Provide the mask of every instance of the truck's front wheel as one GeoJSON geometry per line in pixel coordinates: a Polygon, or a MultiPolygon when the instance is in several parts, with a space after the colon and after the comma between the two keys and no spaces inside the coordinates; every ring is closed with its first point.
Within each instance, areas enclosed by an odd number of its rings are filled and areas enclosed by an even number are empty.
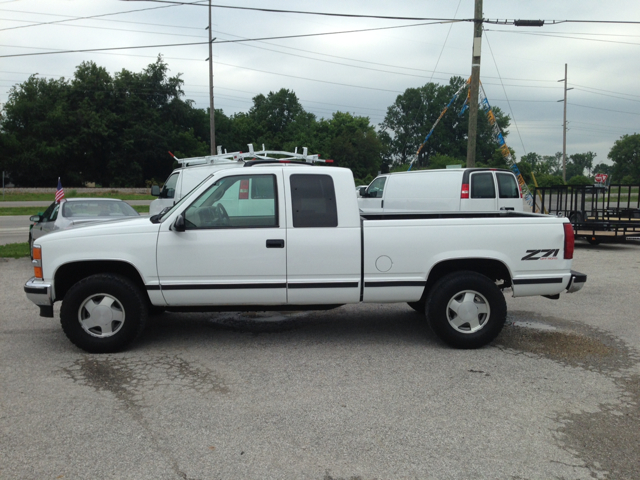
{"type": "Polygon", "coordinates": [[[142,331],[148,314],[147,303],[140,290],[133,282],[124,276],[113,274],[98,274],[83,279],[70,288],[63,301],[60,314],[62,329],[73,344],[90,353],[109,353],[121,350],[138,337],[142,331]]]}
{"type": "Polygon", "coordinates": [[[503,294],[488,277],[471,271],[458,271],[445,276],[436,283],[431,290],[427,299],[426,312],[429,324],[434,332],[446,343],[456,348],[470,349],[482,347],[495,339],[502,329],[506,320],[506,304],[503,294]]]}

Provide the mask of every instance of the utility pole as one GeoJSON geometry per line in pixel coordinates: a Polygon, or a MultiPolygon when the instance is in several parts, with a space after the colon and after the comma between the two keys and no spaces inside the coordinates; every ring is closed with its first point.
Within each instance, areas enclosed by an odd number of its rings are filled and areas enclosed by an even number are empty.
{"type": "Polygon", "coordinates": [[[565,74],[563,79],[558,80],[558,82],[564,82],[564,99],[557,102],[564,102],[563,128],[563,150],[562,163],[563,173],[562,178],[566,183],[566,143],[567,121],[567,91],[574,88],[567,88],[567,64],[565,64],[565,74]]]}
{"type": "Polygon", "coordinates": [[[215,155],[216,148],[215,139],[215,115],[214,104],[213,81],[213,66],[212,43],[214,39],[212,37],[212,31],[211,0],[209,0],[209,13],[208,17],[209,23],[208,29],[209,33],[209,79],[210,113],[210,134],[211,138],[210,145],[210,155],[215,155]]]}
{"type": "Polygon", "coordinates": [[[475,167],[476,146],[479,90],[481,50],[482,27],[483,21],[482,0],[475,0],[474,21],[474,32],[472,58],[472,69],[470,85],[469,110],[468,140],[467,155],[467,167],[475,167]]]}

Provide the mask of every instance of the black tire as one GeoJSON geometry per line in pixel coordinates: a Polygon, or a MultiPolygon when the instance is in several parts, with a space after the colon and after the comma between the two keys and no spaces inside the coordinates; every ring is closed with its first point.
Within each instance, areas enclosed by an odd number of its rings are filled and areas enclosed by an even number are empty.
{"type": "Polygon", "coordinates": [[[122,350],[140,335],[144,327],[148,314],[148,300],[134,283],[126,277],[115,274],[98,274],[83,279],[72,286],[66,294],[62,304],[60,315],[63,330],[71,342],[80,348],[91,353],[110,353],[122,350]]]}
{"type": "Polygon", "coordinates": [[[416,302],[408,302],[407,305],[417,312],[424,315],[425,313],[425,299],[422,299],[416,302]]]}
{"type": "Polygon", "coordinates": [[[462,349],[470,349],[479,348],[493,341],[500,333],[505,323],[507,310],[504,296],[498,287],[486,276],[470,271],[458,271],[447,275],[440,279],[433,287],[428,296],[425,309],[429,325],[437,336],[450,346],[462,349]]]}

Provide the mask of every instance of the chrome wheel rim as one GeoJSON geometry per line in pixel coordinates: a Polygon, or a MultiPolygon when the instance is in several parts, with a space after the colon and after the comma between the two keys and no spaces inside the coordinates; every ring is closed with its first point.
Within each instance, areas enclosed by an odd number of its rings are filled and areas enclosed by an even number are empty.
{"type": "Polygon", "coordinates": [[[114,335],[123,327],[125,319],[125,310],[121,303],[114,297],[108,294],[101,293],[92,295],[85,300],[80,307],[78,313],[78,319],[84,331],[90,335],[99,338],[105,338],[114,335]]]}
{"type": "Polygon", "coordinates": [[[490,316],[490,310],[489,303],[485,297],[476,291],[470,290],[466,290],[458,293],[453,296],[448,303],[446,311],[448,321],[451,327],[458,332],[465,334],[469,334],[474,333],[482,329],[486,324],[490,316]]]}

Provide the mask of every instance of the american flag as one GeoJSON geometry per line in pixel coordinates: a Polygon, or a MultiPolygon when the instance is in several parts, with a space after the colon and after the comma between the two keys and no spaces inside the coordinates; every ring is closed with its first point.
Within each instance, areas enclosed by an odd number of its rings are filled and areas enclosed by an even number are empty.
{"type": "Polygon", "coordinates": [[[64,198],[64,190],[61,184],[60,178],[59,176],[58,181],[57,190],[55,196],[55,202],[58,203],[64,198]]]}

